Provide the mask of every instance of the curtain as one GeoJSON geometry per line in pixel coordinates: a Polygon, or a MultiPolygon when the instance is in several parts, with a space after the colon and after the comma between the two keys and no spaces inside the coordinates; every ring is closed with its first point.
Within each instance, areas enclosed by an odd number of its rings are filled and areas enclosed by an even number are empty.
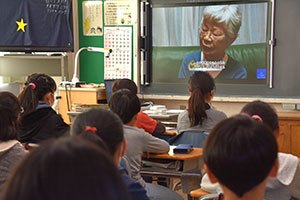
{"type": "MultiPolygon", "coordinates": [[[[153,46],[200,46],[199,37],[199,29],[201,25],[202,13],[205,6],[192,6],[190,7],[177,7],[157,8],[153,8],[152,17],[152,32],[153,46]]],[[[238,44],[261,43],[266,42],[267,36],[267,21],[268,17],[267,12],[267,3],[246,4],[241,4],[240,6],[242,13],[242,23],[238,37],[233,44],[238,44]]]]}

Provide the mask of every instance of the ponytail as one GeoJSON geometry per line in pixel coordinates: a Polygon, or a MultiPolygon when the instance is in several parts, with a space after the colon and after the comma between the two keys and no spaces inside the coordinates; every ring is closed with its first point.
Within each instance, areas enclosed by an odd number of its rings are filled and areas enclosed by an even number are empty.
{"type": "Polygon", "coordinates": [[[21,113],[21,118],[22,118],[27,115],[33,112],[36,108],[38,104],[39,99],[35,93],[35,88],[31,85],[27,84],[19,95],[18,97],[20,104],[21,107],[23,107],[24,111],[25,112],[21,113]]]}
{"type": "Polygon", "coordinates": [[[202,125],[203,120],[207,117],[205,105],[205,99],[200,89],[197,88],[193,90],[190,97],[188,101],[188,114],[190,122],[190,128],[199,124],[202,125]]]}
{"type": "Polygon", "coordinates": [[[90,126],[86,126],[86,127],[78,136],[78,137],[89,141],[95,144],[105,150],[105,151],[110,153],[110,152],[107,145],[106,144],[103,140],[99,135],[97,132],[97,128],[95,127],[90,126]]]}
{"type": "Polygon", "coordinates": [[[203,120],[207,118],[206,109],[206,99],[213,93],[211,93],[214,88],[215,88],[215,84],[213,78],[206,72],[201,71],[197,71],[190,77],[189,82],[189,90],[191,91],[191,95],[188,101],[188,115],[190,122],[190,127],[192,127],[198,125],[202,125],[203,121],[203,120]]]}

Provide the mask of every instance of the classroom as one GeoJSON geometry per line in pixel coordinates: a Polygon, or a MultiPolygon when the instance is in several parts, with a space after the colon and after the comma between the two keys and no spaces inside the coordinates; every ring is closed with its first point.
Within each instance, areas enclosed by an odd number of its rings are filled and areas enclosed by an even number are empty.
{"type": "Polygon", "coordinates": [[[262,200],[300,200],[300,77],[300,42],[298,38],[300,27],[296,25],[300,18],[300,1],[292,0],[83,0],[0,0],[0,7],[0,45],[0,130],[0,191],[0,199],[39,199],[44,198],[57,199],[95,199],[207,200],[211,199],[240,200],[253,199],[262,200]],[[91,169],[101,168],[98,174],[91,169]],[[35,169],[38,173],[25,173],[35,169]],[[21,181],[19,176],[26,177],[21,181]]]}

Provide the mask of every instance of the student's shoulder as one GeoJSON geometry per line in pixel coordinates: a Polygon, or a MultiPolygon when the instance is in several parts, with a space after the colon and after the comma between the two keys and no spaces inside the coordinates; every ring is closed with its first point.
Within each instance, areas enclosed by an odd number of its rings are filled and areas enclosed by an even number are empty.
{"type": "Polygon", "coordinates": [[[135,134],[140,135],[149,135],[149,133],[147,133],[142,129],[136,127],[125,125],[123,125],[124,129],[124,132],[127,133],[135,134]]]}
{"type": "Polygon", "coordinates": [[[217,117],[221,119],[226,119],[227,117],[227,116],[223,111],[217,110],[213,108],[207,110],[207,114],[217,117]]]}
{"type": "Polygon", "coordinates": [[[188,112],[189,111],[185,110],[178,115],[178,120],[180,120],[184,118],[188,118],[188,112]]]}

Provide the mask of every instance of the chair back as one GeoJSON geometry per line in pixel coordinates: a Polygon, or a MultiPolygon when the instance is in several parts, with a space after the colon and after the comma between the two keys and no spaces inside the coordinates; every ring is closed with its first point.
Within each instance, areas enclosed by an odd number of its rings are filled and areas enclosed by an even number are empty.
{"type": "Polygon", "coordinates": [[[131,176],[130,164],[128,159],[125,154],[122,158],[121,156],[120,165],[121,167],[126,170],[129,177],[131,177],[131,176]]]}
{"type": "Polygon", "coordinates": [[[169,142],[171,145],[188,144],[192,144],[194,148],[195,147],[202,148],[203,146],[208,133],[205,131],[189,130],[185,130],[187,131],[183,131],[179,134],[173,137],[169,140],[169,142]]]}
{"type": "Polygon", "coordinates": [[[200,200],[214,200],[215,199],[220,195],[216,194],[210,194],[203,196],[198,199],[200,200]]]}

